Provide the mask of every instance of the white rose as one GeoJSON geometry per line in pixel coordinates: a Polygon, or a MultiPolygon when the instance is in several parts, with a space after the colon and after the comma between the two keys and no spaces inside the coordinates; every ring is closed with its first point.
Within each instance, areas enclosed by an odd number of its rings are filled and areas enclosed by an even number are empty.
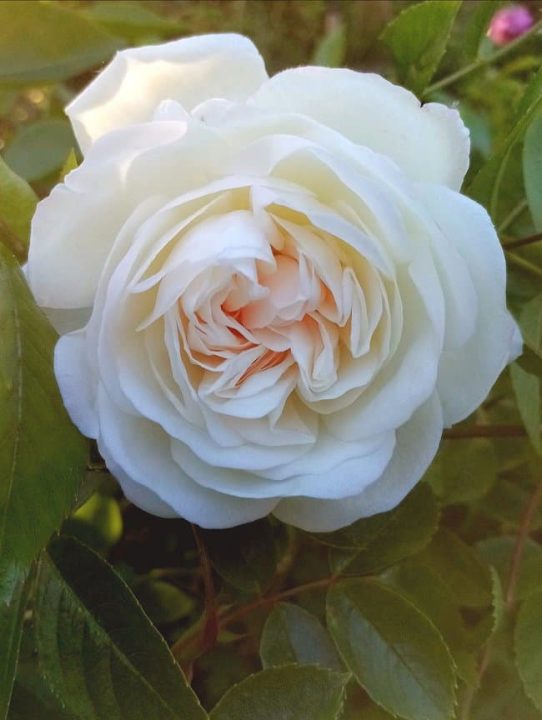
{"type": "Polygon", "coordinates": [[[40,204],[33,223],[28,274],[37,302],[73,327],[56,345],[56,373],[67,409],[82,432],[93,439],[130,500],[152,514],[182,517],[205,527],[219,528],[248,522],[270,513],[303,529],[329,531],[396,506],[420,478],[436,453],[443,428],[466,417],[481,403],[517,345],[517,329],[505,306],[505,263],[496,233],[484,209],[458,192],[468,165],[469,137],[457,111],[432,103],[422,106],[413,95],[378,76],[340,69],[298,68],[267,78],[261,57],[248,38],[216,34],[121,52],[67,109],[86,159],[40,204]]]}

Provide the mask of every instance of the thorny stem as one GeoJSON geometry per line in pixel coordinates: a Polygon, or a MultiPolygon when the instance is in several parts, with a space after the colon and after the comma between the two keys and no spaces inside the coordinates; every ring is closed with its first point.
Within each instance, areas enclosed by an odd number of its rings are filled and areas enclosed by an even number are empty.
{"type": "MultiPolygon", "coordinates": [[[[542,496],[542,482],[539,482],[528,501],[521,520],[511,561],[509,574],[505,594],[505,607],[508,612],[512,612],[515,605],[517,584],[519,577],[526,542],[535,512],[542,496]]],[[[469,687],[464,697],[461,712],[460,720],[469,720],[470,715],[477,688],[479,687],[490,661],[492,642],[492,637],[487,642],[482,654],[477,676],[477,683],[469,687]]]]}
{"type": "Polygon", "coordinates": [[[224,627],[240,620],[258,608],[268,605],[272,605],[304,592],[330,587],[338,580],[338,576],[333,575],[325,578],[294,587],[271,596],[261,597],[246,605],[240,607],[230,612],[223,615],[220,620],[220,625],[224,627]]]}
{"type": "Polygon", "coordinates": [[[424,94],[428,95],[452,84],[472,73],[501,59],[512,52],[519,46],[532,37],[542,28],[542,20],[534,24],[530,30],[505,46],[486,57],[477,60],[465,66],[436,82],[427,88],[424,94]]]}
{"type": "MultiPolygon", "coordinates": [[[[237,608],[229,612],[225,609],[217,614],[217,635],[220,630],[229,625],[242,619],[254,611],[267,605],[272,605],[304,592],[330,587],[338,580],[338,576],[331,576],[294,587],[273,595],[258,598],[250,603],[237,608]]],[[[171,652],[178,660],[190,652],[197,650],[203,652],[210,648],[202,643],[201,633],[182,637],[171,646],[171,652]]]]}
{"type": "Polygon", "coordinates": [[[477,682],[469,686],[464,696],[459,720],[470,720],[472,705],[478,688],[489,664],[491,652],[491,638],[486,644],[480,660],[477,676],[477,682]]]}
{"type": "Polygon", "coordinates": [[[542,233],[536,233],[536,234],[522,238],[506,241],[503,242],[502,245],[505,250],[522,247],[538,242],[542,241],[542,233]]]}
{"type": "MultiPolygon", "coordinates": [[[[199,528],[192,524],[192,529],[198,553],[204,588],[204,606],[202,627],[188,637],[184,635],[171,646],[171,651],[176,658],[180,658],[181,651],[197,649],[202,653],[213,647],[218,636],[219,628],[211,563],[199,528]]],[[[192,676],[193,659],[189,659],[183,668],[189,682],[192,676]]]]}
{"type": "Polygon", "coordinates": [[[198,527],[192,524],[192,530],[195,540],[199,558],[204,588],[204,619],[201,642],[204,649],[212,647],[215,643],[218,635],[218,617],[216,605],[212,568],[208,553],[200,531],[198,527]]]}
{"type": "Polygon", "coordinates": [[[502,425],[481,424],[475,425],[460,426],[445,430],[443,433],[443,439],[457,439],[480,438],[508,438],[523,437],[527,434],[525,430],[522,426],[516,425],[502,425]]]}
{"type": "Polygon", "coordinates": [[[538,482],[525,508],[521,521],[513,553],[511,560],[507,586],[505,596],[505,603],[507,610],[511,611],[515,604],[517,584],[523,558],[526,541],[529,533],[533,518],[539,504],[542,493],[542,482],[538,482]]]}

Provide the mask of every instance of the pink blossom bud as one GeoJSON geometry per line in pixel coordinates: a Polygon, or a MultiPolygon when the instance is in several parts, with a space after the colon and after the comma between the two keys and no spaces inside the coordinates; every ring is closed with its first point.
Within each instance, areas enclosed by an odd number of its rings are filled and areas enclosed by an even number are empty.
{"type": "Polygon", "coordinates": [[[530,29],[534,21],[531,12],[524,6],[519,5],[508,7],[500,10],[493,16],[487,33],[489,37],[495,45],[502,46],[507,44],[516,38],[522,35],[530,29]]]}

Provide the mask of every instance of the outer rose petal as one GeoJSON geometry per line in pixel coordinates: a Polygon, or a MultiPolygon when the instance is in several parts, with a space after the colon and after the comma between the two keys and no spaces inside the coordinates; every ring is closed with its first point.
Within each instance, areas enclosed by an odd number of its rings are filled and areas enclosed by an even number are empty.
{"type": "Polygon", "coordinates": [[[235,497],[202,487],[189,478],[173,460],[171,455],[169,438],[165,432],[155,424],[141,417],[129,415],[119,410],[108,398],[102,387],[98,395],[100,425],[99,450],[110,469],[121,470],[117,477],[122,486],[124,480],[128,478],[127,488],[128,494],[135,498],[139,485],[147,489],[152,481],[151,493],[137,493],[141,508],[150,512],[155,512],[158,498],[164,516],[169,516],[168,507],[177,515],[204,528],[225,528],[247,523],[265,516],[271,512],[279,500],[275,498],[256,499],[235,497]]]}
{"type": "Polygon", "coordinates": [[[422,476],[437,452],[442,432],[442,413],[438,395],[434,395],[415,412],[411,419],[398,430],[396,448],[390,463],[380,478],[370,485],[360,494],[340,500],[323,500],[307,497],[290,498],[281,501],[274,511],[275,516],[284,522],[312,532],[324,532],[333,531],[350,524],[360,518],[387,511],[399,504],[422,476]]]}
{"type": "Polygon", "coordinates": [[[43,307],[71,309],[91,307],[105,261],[121,229],[136,210],[137,218],[133,223],[133,232],[155,208],[156,196],[166,198],[205,184],[208,180],[207,167],[201,160],[203,139],[213,158],[218,157],[223,143],[213,139],[206,128],[194,122],[188,129],[185,123],[159,121],[132,126],[111,132],[93,145],[82,165],[67,176],[63,184],[57,185],[48,197],[40,202],[33,218],[27,277],[37,302],[43,307]],[[181,164],[185,173],[177,172],[181,164]]]}
{"type": "Polygon", "coordinates": [[[412,179],[446,185],[453,189],[459,189],[469,164],[469,135],[457,111],[436,103],[422,105],[412,93],[387,81],[378,75],[347,70],[308,67],[283,71],[265,82],[250,100],[256,106],[276,112],[292,112],[306,115],[342,133],[349,139],[393,159],[412,179]]]}
{"type": "Polygon", "coordinates": [[[116,128],[149,120],[161,101],[168,99],[176,100],[188,111],[209,98],[223,98],[234,101],[243,101],[267,79],[264,63],[256,48],[248,38],[233,33],[197,36],[155,46],[149,46],[121,51],[98,76],[66,109],[81,149],[84,153],[98,137],[116,128]]]}
{"type": "Polygon", "coordinates": [[[85,436],[96,439],[99,432],[99,422],[96,405],[96,380],[89,366],[86,342],[86,334],[83,329],[60,337],[55,349],[54,366],[56,378],[60,389],[65,406],[73,422],[85,436]]]}
{"type": "Polygon", "coordinates": [[[470,339],[460,349],[444,351],[441,358],[437,388],[443,407],[444,425],[448,426],[465,418],[481,404],[504,367],[519,354],[517,325],[506,307],[506,271],[504,255],[493,225],[486,211],[478,204],[466,197],[437,186],[420,186],[420,193],[425,205],[449,242],[454,244],[468,267],[478,299],[478,309],[476,326],[470,339]]]}

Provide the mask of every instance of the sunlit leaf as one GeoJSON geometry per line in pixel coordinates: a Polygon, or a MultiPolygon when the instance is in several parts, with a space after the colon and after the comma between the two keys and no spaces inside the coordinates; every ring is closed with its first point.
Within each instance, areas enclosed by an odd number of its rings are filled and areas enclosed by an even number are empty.
{"type": "Polygon", "coordinates": [[[110,35],[97,25],[92,23],[80,14],[57,3],[29,2],[22,0],[0,0],[0,84],[15,85],[31,85],[64,80],[97,66],[109,59],[120,45],[119,40],[110,35]]]}
{"type": "Polygon", "coordinates": [[[56,337],[50,325],[35,305],[25,281],[13,256],[0,244],[0,554],[6,562],[10,559],[26,568],[62,521],[69,510],[84,472],[87,458],[87,444],[72,424],[64,408],[53,372],[53,349],[56,337]]]}
{"type": "MultiPolygon", "coordinates": [[[[9,248],[20,258],[24,258],[30,235],[30,223],[35,210],[38,199],[35,193],[25,180],[17,175],[0,156],[0,226],[5,225],[15,241],[15,247],[9,248]]],[[[2,233],[0,228],[0,237],[2,233]]]]}
{"type": "Polygon", "coordinates": [[[391,50],[397,66],[401,82],[414,92],[419,94],[425,89],[436,71],[444,54],[458,10],[461,4],[460,0],[426,0],[425,2],[417,3],[406,8],[386,27],[381,37],[391,50]]]}
{"type": "Polygon", "coordinates": [[[15,136],[4,152],[4,156],[11,168],[27,181],[32,182],[44,177],[62,168],[67,156],[76,143],[71,127],[67,121],[59,119],[51,119],[41,121],[23,127],[15,136]]]}
{"type": "Polygon", "coordinates": [[[346,29],[342,21],[337,21],[325,34],[318,44],[314,53],[311,64],[319,66],[332,67],[339,67],[344,64],[346,53],[347,42],[346,29]]]}

